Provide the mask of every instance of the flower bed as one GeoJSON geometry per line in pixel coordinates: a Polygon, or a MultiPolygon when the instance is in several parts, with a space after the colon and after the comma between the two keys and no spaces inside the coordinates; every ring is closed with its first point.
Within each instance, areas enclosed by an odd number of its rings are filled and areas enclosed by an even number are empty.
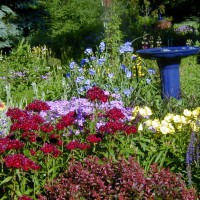
{"type": "MultiPolygon", "coordinates": [[[[158,126],[154,127],[154,120],[149,120],[153,114],[149,107],[125,107],[118,94],[110,94],[99,87],[95,86],[87,91],[86,98],[73,98],[69,101],[51,101],[45,102],[36,100],[27,105],[25,109],[13,108],[8,108],[6,115],[10,118],[11,122],[9,134],[5,135],[0,138],[0,156],[2,163],[1,172],[1,198],[36,199],[56,199],[63,198],[68,199],[73,198],[77,199],[84,198],[97,199],[102,198],[117,197],[120,199],[160,198],[169,199],[197,199],[195,189],[187,189],[186,185],[181,177],[167,170],[156,167],[151,165],[155,162],[160,166],[178,166],[183,165],[182,160],[176,160],[176,158],[184,158],[190,138],[190,134],[185,134],[183,130],[177,128],[177,134],[172,136],[172,132],[162,132],[162,121],[158,126]],[[63,185],[64,182],[71,183],[63,185]],[[88,181],[92,183],[87,185],[88,181]],[[140,176],[137,171],[141,172],[140,176]],[[91,192],[85,193],[86,190],[91,192]],[[165,137],[161,136],[164,133],[165,137]],[[100,183],[103,184],[97,187],[100,183]]],[[[184,130],[191,130],[192,121],[198,122],[199,109],[193,111],[185,110],[184,113],[186,121],[184,130]]],[[[168,122],[180,124],[183,117],[176,115],[168,115],[168,122]]],[[[191,167],[191,161],[188,166],[191,167]]]]}

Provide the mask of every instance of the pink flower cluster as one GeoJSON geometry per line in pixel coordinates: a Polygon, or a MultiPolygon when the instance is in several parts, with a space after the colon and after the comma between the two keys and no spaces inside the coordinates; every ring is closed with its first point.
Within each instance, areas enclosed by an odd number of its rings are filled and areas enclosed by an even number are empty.
{"type": "Polygon", "coordinates": [[[0,138],[0,153],[4,153],[5,151],[14,149],[17,150],[22,149],[24,147],[24,143],[18,140],[19,139],[13,140],[12,140],[7,137],[3,138],[0,138]]]}
{"type": "Polygon", "coordinates": [[[65,146],[67,150],[72,150],[77,149],[86,150],[90,148],[90,145],[86,143],[81,143],[77,140],[74,140],[70,142],[66,145],[65,146]]]}
{"type": "Polygon", "coordinates": [[[4,162],[6,166],[6,167],[10,168],[14,168],[23,169],[25,171],[34,170],[38,170],[42,167],[38,165],[33,161],[26,157],[22,154],[12,154],[14,155],[9,155],[4,158],[4,162]]]}
{"type": "Polygon", "coordinates": [[[88,90],[86,94],[86,98],[92,101],[98,100],[99,101],[104,103],[108,101],[108,95],[106,95],[104,91],[100,88],[96,86],[93,86],[92,88],[88,90]]]}

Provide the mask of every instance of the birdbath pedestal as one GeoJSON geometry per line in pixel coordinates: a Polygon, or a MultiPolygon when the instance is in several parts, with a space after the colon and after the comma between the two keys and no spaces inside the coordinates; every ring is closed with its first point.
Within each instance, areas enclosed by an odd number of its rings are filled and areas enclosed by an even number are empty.
{"type": "Polygon", "coordinates": [[[152,59],[156,60],[160,71],[161,84],[162,92],[162,98],[165,99],[169,99],[172,97],[178,99],[182,98],[181,97],[180,80],[180,75],[179,71],[181,60],[182,58],[194,55],[200,52],[200,47],[188,46],[180,46],[176,47],[172,47],[154,48],[144,49],[136,51],[136,53],[138,53],[140,57],[147,59],[152,59]]]}

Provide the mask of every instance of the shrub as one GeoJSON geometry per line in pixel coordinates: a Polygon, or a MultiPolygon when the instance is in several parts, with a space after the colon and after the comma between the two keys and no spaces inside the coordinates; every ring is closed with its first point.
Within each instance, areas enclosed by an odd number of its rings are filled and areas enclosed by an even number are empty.
{"type": "MultiPolygon", "coordinates": [[[[175,174],[166,169],[159,169],[156,165],[152,165],[150,171],[145,175],[143,168],[131,157],[127,160],[121,159],[116,162],[104,159],[102,163],[97,157],[87,157],[83,163],[72,160],[68,170],[50,183],[48,183],[45,187],[47,194],[46,198],[50,200],[73,199],[121,199],[119,200],[129,199],[181,199],[179,200],[188,199],[193,200],[197,198],[194,189],[187,189],[185,184],[180,175],[175,174]]],[[[39,199],[43,199],[46,197],[41,197],[39,199]]]]}

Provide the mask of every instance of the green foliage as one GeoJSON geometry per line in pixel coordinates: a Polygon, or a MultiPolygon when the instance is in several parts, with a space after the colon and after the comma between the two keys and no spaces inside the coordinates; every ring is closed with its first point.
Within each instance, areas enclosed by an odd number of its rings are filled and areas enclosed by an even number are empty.
{"type": "Polygon", "coordinates": [[[43,17],[45,13],[42,9],[41,4],[40,6],[39,1],[35,0],[24,1],[18,0],[17,1],[7,0],[6,1],[2,0],[0,4],[0,49],[10,48],[17,44],[18,41],[22,39],[22,37],[26,37],[29,36],[32,31],[43,27],[44,29],[44,22],[43,17]]]}
{"type": "Polygon", "coordinates": [[[51,50],[44,46],[40,46],[31,48],[29,44],[23,40],[22,40],[17,47],[18,48],[13,49],[9,56],[2,55],[0,60],[1,64],[1,76],[0,91],[1,99],[7,102],[11,99],[14,104],[21,101],[28,102],[32,101],[36,96],[45,99],[55,99],[63,93],[64,89],[61,83],[62,83],[63,73],[59,60],[52,57],[51,50]],[[35,88],[39,86],[39,89],[35,88]]]}
{"type": "Polygon", "coordinates": [[[47,44],[56,54],[56,57],[60,58],[75,57],[80,56],[83,51],[83,47],[85,47],[90,44],[95,46],[98,39],[99,34],[103,29],[101,18],[102,7],[101,6],[101,2],[96,0],[95,1],[89,0],[77,0],[71,1],[57,0],[49,1],[41,1],[48,13],[48,16],[45,21],[47,30],[43,31],[39,31],[34,34],[30,41],[34,44],[39,45],[41,40],[44,40],[43,44],[47,44]]]}
{"type": "Polygon", "coordinates": [[[110,53],[112,57],[118,55],[119,47],[120,43],[121,45],[122,37],[122,33],[120,29],[121,23],[120,15],[122,11],[120,9],[122,5],[118,3],[115,1],[113,1],[111,5],[109,7],[105,7],[104,15],[105,15],[104,21],[105,39],[104,39],[107,46],[107,49],[109,53],[110,53]]]}
{"type": "Polygon", "coordinates": [[[0,5],[0,49],[9,48],[13,45],[13,43],[18,37],[20,33],[20,31],[17,27],[17,25],[13,23],[14,18],[16,18],[16,13],[14,12],[8,7],[4,5],[0,5]]]}

